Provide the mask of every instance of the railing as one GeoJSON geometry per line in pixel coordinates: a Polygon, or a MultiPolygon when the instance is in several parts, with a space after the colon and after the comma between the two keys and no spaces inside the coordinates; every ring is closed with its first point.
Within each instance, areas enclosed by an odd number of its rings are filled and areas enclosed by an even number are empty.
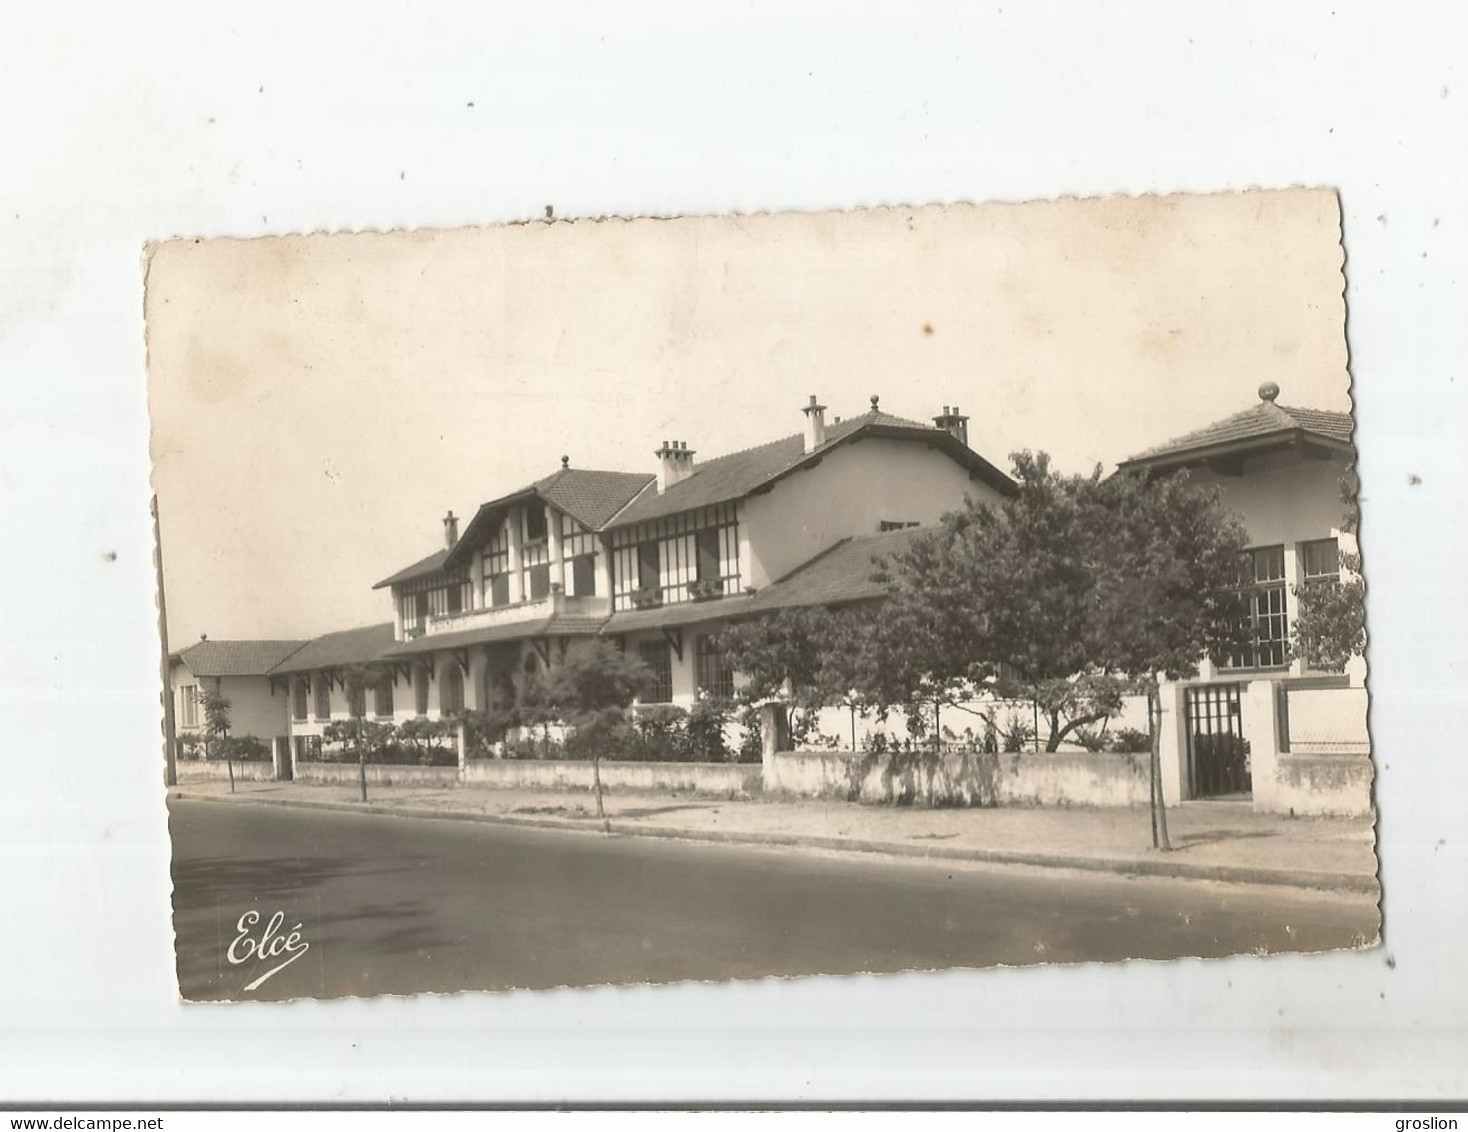
{"type": "Polygon", "coordinates": [[[573,596],[558,592],[552,592],[544,597],[503,606],[466,610],[429,617],[426,629],[427,636],[541,619],[560,614],[575,616],[604,617],[610,614],[611,598],[594,596],[573,596]]]}

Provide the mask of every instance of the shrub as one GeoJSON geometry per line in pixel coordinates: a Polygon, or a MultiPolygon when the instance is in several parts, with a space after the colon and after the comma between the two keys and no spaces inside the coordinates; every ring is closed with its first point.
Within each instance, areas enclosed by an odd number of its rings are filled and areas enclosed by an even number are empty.
{"type": "Polygon", "coordinates": [[[725,730],[730,714],[729,705],[724,701],[710,697],[700,697],[689,711],[685,722],[682,747],[686,756],[690,761],[713,762],[728,761],[729,753],[725,737],[725,730]]]}
{"type": "Polygon", "coordinates": [[[1037,734],[1032,724],[1024,719],[1016,713],[1011,712],[1007,720],[1003,738],[1003,752],[1008,753],[1020,753],[1033,743],[1037,734]]]}
{"type": "Polygon", "coordinates": [[[1151,742],[1149,733],[1136,728],[1127,727],[1117,729],[1111,733],[1109,749],[1114,752],[1121,753],[1131,753],[1150,752],[1151,742]]]}
{"type": "Polygon", "coordinates": [[[202,759],[204,755],[203,741],[201,736],[195,733],[180,733],[177,737],[177,758],[185,761],[202,759]]]}
{"type": "Polygon", "coordinates": [[[269,745],[259,738],[252,735],[224,736],[213,740],[214,757],[220,759],[231,759],[238,762],[254,761],[252,762],[270,761],[272,757],[269,745]]]}

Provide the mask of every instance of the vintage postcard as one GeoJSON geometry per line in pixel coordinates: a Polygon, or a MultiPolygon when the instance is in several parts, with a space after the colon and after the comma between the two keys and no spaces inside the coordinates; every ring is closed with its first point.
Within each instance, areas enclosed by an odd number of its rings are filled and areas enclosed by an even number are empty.
{"type": "Polygon", "coordinates": [[[185,1000],[265,1000],[1305,952],[1370,946],[1380,938],[1364,617],[1339,205],[1331,189],[672,219],[548,220],[478,229],[171,240],[147,249],[146,312],[178,980],[185,1000]]]}

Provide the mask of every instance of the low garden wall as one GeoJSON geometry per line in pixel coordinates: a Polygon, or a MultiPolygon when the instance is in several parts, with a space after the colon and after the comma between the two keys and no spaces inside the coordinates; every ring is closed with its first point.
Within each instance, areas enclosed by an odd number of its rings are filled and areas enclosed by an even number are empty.
{"type": "MultiPolygon", "coordinates": [[[[178,782],[197,781],[228,781],[230,776],[229,768],[224,760],[210,761],[179,760],[175,766],[178,782]]],[[[234,761],[233,772],[235,781],[271,781],[275,779],[275,771],[273,761],[234,761]]]]}
{"type": "Polygon", "coordinates": [[[930,788],[934,802],[951,805],[1001,805],[1006,804],[1136,806],[1148,804],[1148,755],[1082,754],[946,752],[940,758],[930,754],[872,755],[840,751],[778,752],[765,761],[764,788],[804,796],[843,798],[875,803],[902,801],[926,802],[930,788]]]}
{"type": "Polygon", "coordinates": [[[1271,810],[1303,816],[1354,816],[1370,814],[1373,766],[1369,757],[1364,755],[1279,754],[1276,762],[1271,810]]]}
{"type": "MultiPolygon", "coordinates": [[[[367,783],[379,785],[453,786],[458,782],[458,767],[452,766],[394,765],[368,763],[365,768],[367,783]]],[[[297,762],[295,769],[295,781],[323,784],[355,784],[360,781],[362,770],[356,762],[297,762]]]]}
{"type": "MultiPolygon", "coordinates": [[[[675,790],[743,796],[757,793],[761,790],[762,770],[760,764],[649,762],[617,762],[603,760],[600,766],[602,785],[609,790],[675,790]]],[[[468,785],[509,789],[591,789],[593,785],[593,766],[589,761],[484,759],[467,761],[463,781],[468,785]]]]}

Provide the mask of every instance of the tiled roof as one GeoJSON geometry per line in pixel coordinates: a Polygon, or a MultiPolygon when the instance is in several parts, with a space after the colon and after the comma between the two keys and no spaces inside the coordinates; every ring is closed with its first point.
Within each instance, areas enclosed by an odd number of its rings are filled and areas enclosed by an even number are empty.
{"type": "Polygon", "coordinates": [[[605,617],[570,614],[560,614],[530,620],[476,627],[453,632],[427,635],[392,645],[385,655],[394,658],[419,655],[436,651],[536,637],[594,636],[598,634],[606,621],[605,617]]]}
{"type": "Polygon", "coordinates": [[[603,635],[608,635],[662,628],[672,628],[694,623],[730,617],[750,612],[754,598],[741,594],[708,601],[675,603],[648,609],[615,612],[602,629],[603,635]]]}
{"type": "Polygon", "coordinates": [[[440,570],[449,552],[448,548],[442,548],[375,584],[372,588],[379,589],[440,570]]]}
{"type": "Polygon", "coordinates": [[[544,499],[591,530],[599,530],[621,509],[657,478],[651,474],[585,470],[564,468],[531,485],[544,499]]]}
{"type": "Polygon", "coordinates": [[[328,633],[309,641],[285,661],[273,668],[272,675],[342,667],[354,664],[367,664],[381,659],[393,645],[395,632],[393,622],[328,633]]]}
{"type": "Polygon", "coordinates": [[[660,493],[646,492],[617,516],[612,526],[621,527],[700,507],[736,500],[825,455],[838,445],[862,435],[923,439],[939,446],[1001,492],[1012,492],[1015,487],[1008,477],[945,430],[874,410],[827,427],[825,444],[811,453],[804,453],[804,434],[793,434],[759,446],[696,463],[691,475],[660,493]]]}
{"type": "Polygon", "coordinates": [[[446,558],[461,563],[467,559],[470,548],[481,544],[484,540],[483,528],[492,522],[511,504],[538,497],[566,513],[590,530],[601,530],[610,518],[656,479],[652,474],[562,468],[551,475],[516,491],[481,505],[451,553],[446,558]]]}
{"type": "Polygon", "coordinates": [[[764,612],[785,607],[831,605],[884,597],[887,588],[872,579],[877,567],[874,559],[886,559],[909,548],[915,539],[940,528],[929,526],[843,539],[754,596],[749,612],[764,612]]]}
{"type": "Polygon", "coordinates": [[[1234,446],[1285,437],[1291,434],[1307,434],[1345,447],[1351,445],[1353,423],[1350,413],[1282,406],[1266,399],[1254,406],[1122,461],[1120,467],[1158,463],[1173,463],[1193,453],[1208,449],[1227,449],[1234,446]]]}
{"type": "Polygon", "coordinates": [[[307,642],[299,640],[209,640],[205,639],[172,654],[172,658],[185,664],[194,675],[200,677],[214,677],[264,675],[302,648],[307,642]]]}

